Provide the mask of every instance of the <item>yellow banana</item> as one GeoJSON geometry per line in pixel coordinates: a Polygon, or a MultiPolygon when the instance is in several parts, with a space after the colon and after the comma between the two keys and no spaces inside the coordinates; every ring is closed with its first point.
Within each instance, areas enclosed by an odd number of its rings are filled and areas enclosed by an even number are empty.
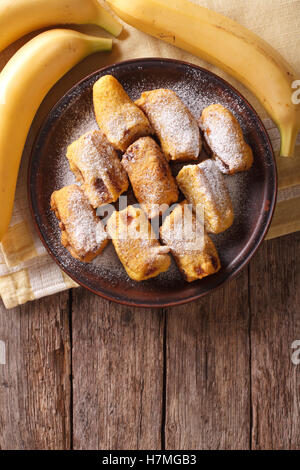
{"type": "Polygon", "coordinates": [[[112,44],[111,39],[105,39],[86,35],[71,30],[53,29],[37,36],[22,47],[9,61],[0,74],[0,241],[7,230],[11,218],[16,182],[20,161],[28,132],[35,114],[44,97],[54,84],[69,70],[85,57],[97,51],[111,50],[112,44]]]}
{"type": "Polygon", "coordinates": [[[292,96],[295,91],[292,87],[293,83],[296,79],[295,73],[286,61],[269,45],[253,33],[227,17],[185,0],[107,0],[108,4],[123,21],[149,34],[179,47],[216,65],[236,78],[252,91],[256,95],[279,128],[281,133],[281,156],[293,156],[297,134],[300,130],[300,104],[293,103],[292,96]]]}
{"type": "Polygon", "coordinates": [[[95,24],[103,28],[115,36],[119,36],[123,28],[104,7],[100,5],[99,0],[0,0],[0,51],[22,36],[32,31],[45,27],[57,24],[86,24],[90,23],[95,24]]]}

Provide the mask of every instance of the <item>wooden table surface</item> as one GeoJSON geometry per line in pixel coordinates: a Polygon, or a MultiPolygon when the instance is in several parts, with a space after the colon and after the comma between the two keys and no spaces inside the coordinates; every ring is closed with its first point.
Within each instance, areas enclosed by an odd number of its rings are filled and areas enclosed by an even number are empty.
{"type": "Polygon", "coordinates": [[[6,343],[6,365],[0,365],[0,448],[7,449],[293,449],[300,449],[300,366],[293,363],[293,342],[300,339],[300,233],[264,243],[248,267],[234,280],[216,292],[194,303],[174,308],[153,310],[129,308],[108,302],[80,288],[42,299],[8,311],[2,307],[0,314],[0,339],[6,343]]]}

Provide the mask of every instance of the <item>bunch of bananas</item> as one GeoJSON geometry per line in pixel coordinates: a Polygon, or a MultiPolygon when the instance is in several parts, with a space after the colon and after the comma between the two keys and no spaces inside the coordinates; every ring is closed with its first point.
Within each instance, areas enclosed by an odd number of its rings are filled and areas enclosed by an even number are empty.
{"type": "MultiPolygon", "coordinates": [[[[297,134],[300,130],[300,105],[292,102],[293,84],[296,80],[295,72],[275,50],[250,31],[228,18],[186,0],[106,0],[110,7],[121,19],[134,27],[188,51],[218,66],[238,79],[257,96],[281,131],[281,156],[293,156],[297,134]]],[[[0,75],[0,242],[7,229],[11,216],[18,170],[27,134],[35,114],[43,98],[56,81],[79,61],[95,51],[110,50],[112,46],[112,40],[88,36],[70,30],[56,29],[38,35],[19,50],[7,64],[0,75]],[[17,125],[15,119],[20,115],[17,125]]],[[[97,0],[0,0],[0,50],[21,36],[33,30],[58,23],[96,23],[117,37],[123,28],[97,0]]]]}
{"type": "MultiPolygon", "coordinates": [[[[68,29],[54,29],[38,35],[22,47],[8,62],[0,74],[0,239],[1,241],[8,228],[12,213],[16,183],[21,158],[28,132],[36,112],[44,97],[55,83],[68,71],[86,56],[98,51],[109,51],[112,47],[112,40],[86,35],[68,29]]],[[[30,31],[55,24],[78,23],[90,23],[97,24],[117,37],[121,32],[122,26],[95,0],[0,0],[0,50],[4,49],[9,44],[30,31]]]]}
{"type": "Polygon", "coordinates": [[[293,102],[292,98],[294,90],[293,85],[296,81],[295,73],[286,61],[268,44],[256,35],[232,20],[224,16],[186,0],[106,0],[117,15],[127,23],[149,34],[179,47],[219,67],[236,78],[255,94],[279,128],[281,133],[281,156],[293,156],[297,135],[300,130],[300,105],[293,102]]]}

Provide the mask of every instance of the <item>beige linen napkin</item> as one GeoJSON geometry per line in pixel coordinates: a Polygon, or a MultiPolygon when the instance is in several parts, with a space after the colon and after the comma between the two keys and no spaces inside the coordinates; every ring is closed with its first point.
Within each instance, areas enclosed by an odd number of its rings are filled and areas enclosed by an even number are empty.
{"type": "MultiPolygon", "coordinates": [[[[35,232],[28,207],[26,182],[27,162],[25,157],[22,162],[18,180],[13,216],[9,230],[1,244],[0,263],[0,294],[6,307],[11,308],[17,305],[76,286],[74,282],[52,261],[35,232]]],[[[300,76],[300,0],[193,0],[194,2],[212,9],[228,16],[255,32],[277,49],[294,67],[300,76]]],[[[112,53],[103,57],[102,65],[107,65],[123,60],[141,57],[168,57],[195,63],[208,69],[223,77],[239,90],[250,102],[260,115],[268,131],[275,150],[278,154],[280,142],[279,132],[255,97],[242,85],[224,72],[194,56],[136,30],[128,25],[124,25],[124,30],[112,53]]],[[[298,144],[295,157],[289,159],[277,157],[279,180],[279,194],[275,215],[267,238],[272,238],[300,230],[300,140],[298,135],[298,144]]],[[[0,56],[0,69],[4,66],[6,59],[6,50],[0,56]]],[[[99,68],[99,64],[95,60],[95,69],[99,68]]],[[[85,31],[87,27],[80,27],[79,30],[85,31]]]]}

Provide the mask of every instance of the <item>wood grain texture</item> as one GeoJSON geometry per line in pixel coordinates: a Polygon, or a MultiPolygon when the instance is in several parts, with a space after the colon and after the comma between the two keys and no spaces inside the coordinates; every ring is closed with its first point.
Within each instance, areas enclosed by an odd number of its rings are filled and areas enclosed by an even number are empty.
{"type": "Polygon", "coordinates": [[[264,243],[250,265],[248,286],[248,273],[245,269],[236,280],[202,300],[185,306],[163,310],[132,309],[107,302],[82,289],[73,290],[72,335],[72,365],[70,349],[69,298],[68,293],[57,294],[9,311],[0,308],[0,340],[6,342],[6,365],[0,365],[0,449],[65,449],[73,444],[76,449],[161,449],[161,444],[170,449],[300,449],[300,368],[291,361],[293,341],[300,340],[300,234],[293,235],[264,243]],[[73,369],[73,398],[71,403],[70,376],[73,369]]]}
{"type": "Polygon", "coordinates": [[[291,358],[293,351],[290,347],[295,340],[300,340],[300,232],[286,237],[264,243],[250,265],[251,322],[252,402],[253,423],[252,436],[252,445],[254,449],[300,449],[300,366],[293,365],[291,358]]]}
{"type": "Polygon", "coordinates": [[[65,449],[70,447],[70,343],[69,338],[68,301],[70,295],[66,292],[42,299],[11,310],[6,310],[1,303],[0,314],[0,339],[6,343],[6,364],[0,366],[0,449],[65,449]]]}
{"type": "Polygon", "coordinates": [[[248,337],[249,327],[248,290],[248,280],[247,269],[242,274],[223,288],[197,302],[168,310],[167,317],[167,343],[166,355],[167,361],[166,414],[165,437],[166,449],[249,449],[250,423],[249,345],[248,337]]]}
{"type": "Polygon", "coordinates": [[[159,310],[136,309],[124,307],[101,299],[82,289],[74,289],[73,294],[73,318],[72,327],[73,349],[73,409],[74,449],[160,449],[161,445],[163,368],[163,313],[159,310]]]}

